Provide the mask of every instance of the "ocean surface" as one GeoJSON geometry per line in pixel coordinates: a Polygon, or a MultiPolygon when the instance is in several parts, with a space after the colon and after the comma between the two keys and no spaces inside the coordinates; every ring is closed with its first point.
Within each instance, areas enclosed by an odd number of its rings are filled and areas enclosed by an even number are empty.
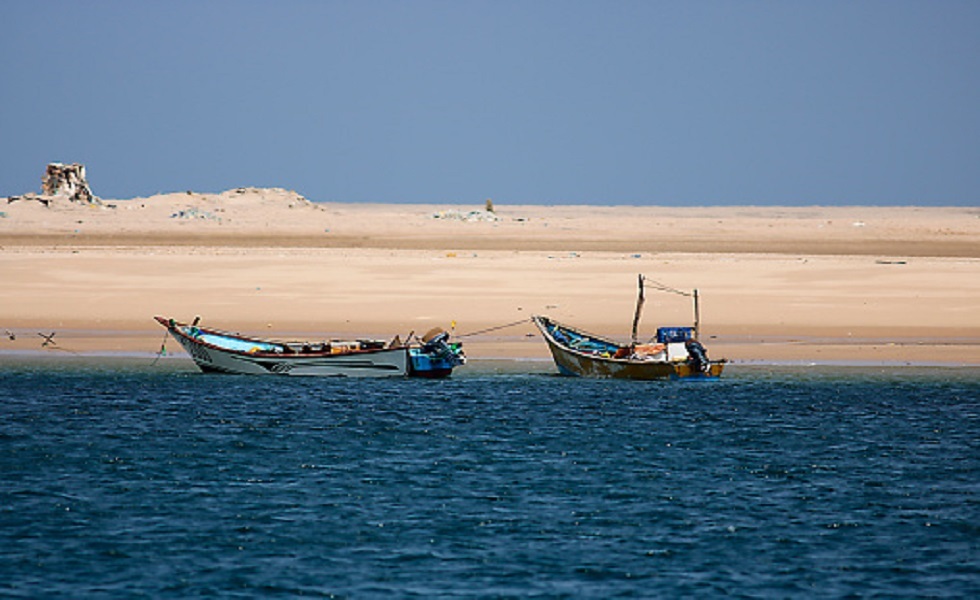
{"type": "Polygon", "coordinates": [[[733,366],[725,379],[714,382],[629,382],[582,380],[553,376],[548,369],[466,367],[447,381],[290,379],[205,375],[192,371],[188,361],[92,361],[0,364],[0,597],[159,598],[220,597],[475,598],[824,597],[858,596],[980,598],[980,370],[964,369],[733,366]]]}

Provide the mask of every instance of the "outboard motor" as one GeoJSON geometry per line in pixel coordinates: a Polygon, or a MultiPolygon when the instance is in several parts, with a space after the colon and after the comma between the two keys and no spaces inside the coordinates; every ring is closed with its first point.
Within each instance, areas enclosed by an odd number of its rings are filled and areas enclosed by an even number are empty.
{"type": "Polygon", "coordinates": [[[465,359],[461,354],[455,351],[448,341],[450,337],[449,333],[439,328],[435,328],[422,337],[423,344],[422,351],[434,358],[444,360],[449,362],[456,366],[465,364],[465,359]]]}
{"type": "Polygon", "coordinates": [[[425,341],[423,347],[423,351],[429,354],[441,356],[452,351],[451,350],[448,345],[449,333],[444,331],[425,341]]]}
{"type": "Polygon", "coordinates": [[[694,371],[704,373],[708,373],[710,366],[709,360],[707,356],[706,349],[697,340],[692,339],[685,341],[685,347],[689,356],[688,361],[694,371]]]}

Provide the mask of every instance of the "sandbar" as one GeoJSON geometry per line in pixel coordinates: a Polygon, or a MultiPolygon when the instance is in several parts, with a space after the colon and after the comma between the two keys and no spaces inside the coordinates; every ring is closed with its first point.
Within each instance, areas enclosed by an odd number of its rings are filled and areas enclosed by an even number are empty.
{"type": "MultiPolygon", "coordinates": [[[[702,338],[712,357],[747,363],[840,363],[980,366],[980,209],[958,207],[819,207],[496,206],[491,214],[481,204],[436,205],[313,203],[289,190],[243,188],[216,194],[185,192],[83,205],[19,200],[0,206],[0,356],[21,353],[155,353],[165,333],[151,318],[157,314],[188,321],[198,314],[212,326],[264,336],[297,339],[353,336],[383,338],[441,327],[455,331],[473,359],[522,358],[547,360],[547,349],[528,319],[540,313],[597,333],[628,340],[635,302],[637,273],[681,291],[700,290],[702,338]],[[57,343],[43,347],[42,334],[54,333],[57,343]]],[[[690,325],[694,318],[690,297],[648,292],[640,333],[650,337],[660,325],[690,325]]]]}

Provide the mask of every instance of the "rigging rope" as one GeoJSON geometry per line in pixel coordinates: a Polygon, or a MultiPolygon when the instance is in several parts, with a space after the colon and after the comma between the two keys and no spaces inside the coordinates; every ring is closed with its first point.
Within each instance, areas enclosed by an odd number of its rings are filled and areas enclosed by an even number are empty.
{"type": "Polygon", "coordinates": [[[687,297],[693,297],[692,293],[676,289],[651,279],[644,278],[644,287],[651,287],[656,290],[676,294],[687,297]]]}

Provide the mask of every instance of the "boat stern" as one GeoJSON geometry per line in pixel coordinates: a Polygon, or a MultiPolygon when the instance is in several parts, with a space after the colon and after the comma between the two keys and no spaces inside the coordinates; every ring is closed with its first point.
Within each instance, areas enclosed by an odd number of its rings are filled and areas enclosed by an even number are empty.
{"type": "Polygon", "coordinates": [[[450,376],[454,368],[466,364],[466,358],[460,342],[449,342],[449,333],[442,331],[430,337],[428,336],[421,347],[413,347],[409,349],[410,363],[409,375],[413,377],[430,378],[442,378],[450,376]]]}

